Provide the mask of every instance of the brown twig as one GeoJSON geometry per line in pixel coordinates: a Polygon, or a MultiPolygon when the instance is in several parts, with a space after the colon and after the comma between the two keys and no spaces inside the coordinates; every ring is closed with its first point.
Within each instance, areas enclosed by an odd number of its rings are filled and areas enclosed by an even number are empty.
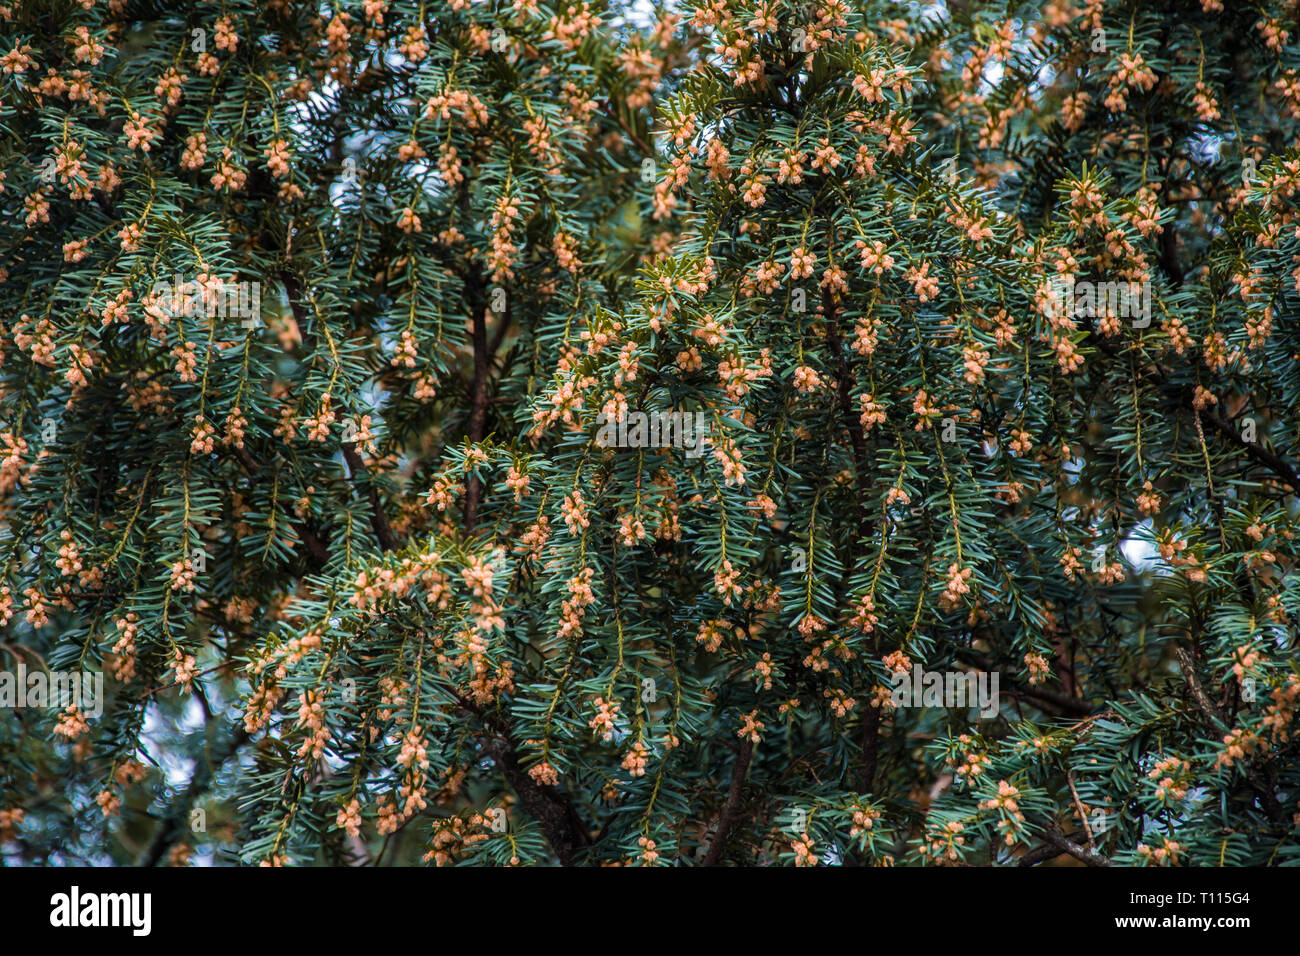
{"type": "MultiPolygon", "coordinates": [[[[474,267],[470,281],[466,287],[471,307],[471,338],[473,350],[473,377],[470,387],[470,407],[467,434],[469,443],[479,443],[485,436],[488,401],[488,382],[490,367],[486,329],[486,320],[488,305],[480,269],[474,267]]],[[[477,475],[472,475],[467,483],[463,515],[466,534],[472,532],[477,522],[477,514],[482,492],[481,483],[477,475]]]]}
{"type": "Polygon", "coordinates": [[[1204,409],[1200,414],[1201,419],[1210,424],[1213,429],[1245,452],[1252,459],[1269,470],[1291,488],[1293,492],[1300,493],[1300,471],[1280,456],[1254,441],[1248,441],[1228,422],[1204,409]]]}
{"type": "Polygon", "coordinates": [[[743,785],[753,754],[753,744],[748,736],[742,740],[733,767],[729,794],[719,817],[716,834],[703,862],[704,867],[715,865],[720,859],[725,846],[730,828],[738,813],[743,785]]]}
{"type": "MultiPolygon", "coordinates": [[[[852,368],[843,347],[840,331],[840,309],[834,297],[826,290],[822,298],[824,312],[827,317],[826,333],[827,349],[837,360],[836,389],[838,408],[849,437],[849,447],[854,467],[855,482],[858,492],[854,504],[856,522],[846,573],[856,564],[857,542],[868,537],[867,516],[862,504],[871,498],[870,459],[860,418],[854,411],[851,398],[852,368]]],[[[862,721],[861,736],[862,765],[859,774],[858,793],[869,794],[873,790],[878,758],[880,714],[878,708],[868,707],[862,721]]]]}
{"type": "MultiPolygon", "coordinates": [[[[1000,671],[1001,679],[1014,684],[1009,693],[1023,697],[1035,702],[1036,706],[1047,704],[1057,708],[1063,715],[1083,717],[1091,716],[1097,709],[1094,705],[1085,699],[1070,696],[1040,687],[1026,686],[1015,682],[1011,674],[1000,671]]],[[[968,652],[961,655],[981,669],[987,671],[996,669],[993,660],[977,653],[968,652]]]]}
{"type": "Polygon", "coordinates": [[[1071,771],[1067,770],[1066,775],[1067,782],[1075,804],[1086,838],[1088,850],[1095,850],[1095,840],[1089,825],[1086,812],[1078,793],[1071,771]]]}
{"type": "MultiPolygon", "coordinates": [[[[1068,851],[1061,849],[1057,844],[1049,842],[1022,855],[1017,861],[1017,866],[1024,867],[1032,866],[1054,858],[1068,851]]],[[[1081,831],[1064,836],[1064,839],[1072,843],[1077,843],[1084,837],[1081,831]]]]}
{"type": "Polygon", "coordinates": [[[862,764],[858,789],[859,794],[866,795],[873,793],[878,759],[880,712],[879,708],[868,706],[864,713],[861,731],[862,764]]]}
{"type": "Polygon", "coordinates": [[[1049,826],[1042,834],[1045,841],[1059,851],[1070,855],[1089,866],[1096,867],[1110,867],[1110,859],[1080,846],[1068,839],[1057,829],[1053,826],[1049,826]]]}
{"type": "MultiPolygon", "coordinates": [[[[308,562],[310,570],[318,572],[328,563],[329,553],[326,545],[305,520],[291,525],[307,550],[308,562]]],[[[260,471],[260,466],[252,457],[244,446],[235,446],[232,452],[251,479],[260,471]]]]}
{"type": "Polygon", "coordinates": [[[629,138],[648,158],[656,156],[656,150],[637,135],[620,113],[617,105],[612,100],[607,103],[606,115],[614,119],[629,138]]]}
{"type": "Polygon", "coordinates": [[[500,765],[509,783],[519,797],[523,809],[537,822],[562,865],[569,866],[576,862],[579,855],[592,842],[587,829],[568,795],[557,788],[540,784],[521,766],[517,749],[511,739],[508,727],[502,718],[486,711],[468,698],[458,694],[457,699],[460,706],[476,716],[492,729],[497,736],[484,747],[500,765]]]}
{"type": "Polygon", "coordinates": [[[364,486],[370,507],[370,522],[383,551],[398,550],[400,543],[391,528],[377,491],[354,444],[348,442],[343,444],[342,451],[354,483],[364,486]]]}
{"type": "Polygon", "coordinates": [[[562,792],[553,787],[540,785],[521,767],[516,749],[507,738],[498,737],[487,748],[501,766],[509,783],[519,797],[523,809],[538,823],[562,866],[571,866],[578,861],[581,852],[591,844],[591,839],[571,800],[562,792]]]}
{"type": "MultiPolygon", "coordinates": [[[[1224,718],[1209,698],[1202,686],[1195,670],[1195,663],[1189,651],[1181,645],[1176,647],[1176,652],[1184,677],[1197,708],[1212,726],[1219,728],[1225,725],[1224,718]]],[[[1262,779],[1257,771],[1249,768],[1242,768],[1247,782],[1258,799],[1266,815],[1273,824],[1281,826],[1286,824],[1286,814],[1271,787],[1262,779]]]]}

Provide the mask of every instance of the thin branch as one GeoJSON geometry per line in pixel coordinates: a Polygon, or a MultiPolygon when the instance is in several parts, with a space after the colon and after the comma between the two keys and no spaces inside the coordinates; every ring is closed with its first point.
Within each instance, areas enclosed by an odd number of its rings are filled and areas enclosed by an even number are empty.
{"type": "Polygon", "coordinates": [[[1086,843],[1089,850],[1095,850],[1095,839],[1088,822],[1086,812],[1078,793],[1073,777],[1072,771],[1066,770],[1066,778],[1086,837],[1086,843]]]}
{"type": "MultiPolygon", "coordinates": [[[[1029,867],[1057,857],[1068,851],[1062,849],[1055,843],[1048,842],[1022,855],[1017,861],[1017,867],[1029,867]]],[[[1084,835],[1081,831],[1063,836],[1066,841],[1077,844],[1083,839],[1084,835]]]]}
{"type": "MultiPolygon", "coordinates": [[[[853,410],[851,391],[853,376],[851,365],[843,347],[840,331],[840,310],[829,290],[823,293],[822,301],[827,320],[827,348],[837,361],[836,383],[838,407],[848,437],[858,495],[854,498],[855,530],[845,568],[846,574],[855,567],[857,556],[857,542],[866,539],[870,534],[867,524],[868,519],[863,503],[871,499],[870,459],[860,418],[853,410]]],[[[863,717],[861,731],[862,764],[859,774],[858,792],[863,795],[872,793],[878,758],[880,714],[878,708],[868,707],[863,717]]]]}
{"type": "MultiPolygon", "coordinates": [[[[1220,729],[1226,725],[1223,717],[1209,698],[1201,684],[1195,668],[1195,663],[1189,651],[1179,644],[1176,651],[1184,677],[1197,708],[1211,725],[1220,729]]],[[[1243,766],[1244,776],[1268,818],[1274,825],[1285,826],[1287,821],[1286,814],[1271,787],[1261,779],[1258,771],[1243,766]]]]}
{"type": "MultiPolygon", "coordinates": [[[[1253,441],[1248,441],[1226,420],[1206,410],[1199,413],[1202,419],[1208,423],[1218,433],[1244,451],[1257,463],[1267,468],[1295,492],[1300,493],[1300,472],[1290,463],[1272,451],[1253,441]]],[[[1194,415],[1196,410],[1192,408],[1194,415]]]]}
{"type": "Polygon", "coordinates": [[[521,806],[540,826],[550,846],[563,866],[572,866],[592,841],[586,826],[568,794],[557,788],[540,784],[522,767],[517,749],[511,739],[508,727],[500,717],[487,712],[467,698],[457,694],[458,703],[493,728],[497,736],[484,747],[500,765],[508,782],[519,798],[521,806]]]}
{"type": "Polygon", "coordinates": [[[1183,675],[1195,703],[1200,711],[1212,725],[1223,725],[1222,715],[1216,709],[1201,685],[1195,667],[1195,663],[1187,649],[1181,645],[1176,647],[1176,654],[1179,660],[1183,675]]]}
{"type": "Polygon", "coordinates": [[[370,508],[370,522],[383,551],[398,550],[400,543],[391,528],[377,491],[354,444],[348,441],[342,445],[342,452],[349,469],[353,482],[365,488],[370,508]]]}
{"type": "Polygon", "coordinates": [[[612,100],[607,103],[606,115],[614,119],[633,143],[648,157],[654,157],[656,153],[652,146],[648,144],[636,134],[621,114],[616,103],[612,100]]]}
{"type": "MultiPolygon", "coordinates": [[[[308,566],[311,571],[318,572],[324,568],[330,558],[327,546],[306,521],[298,521],[292,525],[307,550],[308,566]]],[[[250,478],[254,477],[260,470],[260,466],[252,457],[245,447],[235,446],[232,451],[250,478]]]]}
{"type": "Polygon", "coordinates": [[[729,794],[718,821],[717,832],[703,862],[703,866],[713,866],[719,861],[725,846],[730,828],[738,813],[743,785],[753,754],[753,744],[747,735],[742,741],[733,767],[729,794]]]}
{"type": "Polygon", "coordinates": [[[1057,829],[1052,825],[1044,830],[1042,835],[1045,841],[1059,851],[1068,854],[1089,866],[1096,867],[1107,867],[1111,865],[1108,858],[1080,846],[1068,839],[1057,829]]]}
{"type": "MultiPolygon", "coordinates": [[[[489,390],[490,359],[486,332],[486,318],[488,307],[481,272],[476,265],[472,271],[472,281],[466,284],[466,289],[471,307],[473,362],[473,377],[470,388],[470,407],[467,438],[471,444],[479,442],[485,437],[489,390]]],[[[472,531],[477,521],[477,513],[482,493],[481,483],[477,475],[471,475],[467,484],[463,515],[466,534],[472,531]]]]}
{"type": "Polygon", "coordinates": [[[862,764],[859,781],[858,792],[864,796],[873,793],[878,760],[880,708],[868,706],[864,713],[861,731],[862,764]]]}
{"type": "MultiPolygon", "coordinates": [[[[1049,705],[1057,709],[1064,715],[1083,717],[1091,716],[1098,708],[1086,699],[1071,696],[1040,687],[1024,685],[1016,682],[1013,675],[1005,671],[999,671],[1001,680],[1014,684],[1010,691],[1013,695],[1029,699],[1037,706],[1049,705]]],[[[991,671],[997,669],[993,661],[985,656],[970,651],[959,655],[968,659],[982,670],[991,671]]]]}

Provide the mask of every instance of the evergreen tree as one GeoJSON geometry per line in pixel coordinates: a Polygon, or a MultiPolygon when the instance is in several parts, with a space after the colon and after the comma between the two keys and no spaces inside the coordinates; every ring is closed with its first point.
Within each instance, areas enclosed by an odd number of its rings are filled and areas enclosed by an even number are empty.
{"type": "Polygon", "coordinates": [[[1296,547],[1300,485],[1300,3],[1173,0],[695,2],[653,9],[607,2],[58,2],[0,5],[0,425],[1,668],[103,675],[103,698],[0,707],[0,840],[12,861],[185,862],[194,851],[248,864],[927,864],[1252,865],[1300,863],[1296,547]]]}

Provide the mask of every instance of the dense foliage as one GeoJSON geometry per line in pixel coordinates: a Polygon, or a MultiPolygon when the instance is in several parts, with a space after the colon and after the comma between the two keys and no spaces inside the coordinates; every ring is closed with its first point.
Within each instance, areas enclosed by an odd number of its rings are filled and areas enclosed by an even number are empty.
{"type": "Polygon", "coordinates": [[[103,714],[80,707],[0,710],[0,835],[6,861],[325,863],[931,864],[946,863],[1286,864],[1300,862],[1296,534],[1300,520],[1300,3],[1167,0],[701,2],[653,9],[598,2],[39,2],[0,5],[0,530],[4,667],[104,673],[103,714]],[[996,707],[910,706],[890,691],[912,670],[999,678],[996,707]]]}

